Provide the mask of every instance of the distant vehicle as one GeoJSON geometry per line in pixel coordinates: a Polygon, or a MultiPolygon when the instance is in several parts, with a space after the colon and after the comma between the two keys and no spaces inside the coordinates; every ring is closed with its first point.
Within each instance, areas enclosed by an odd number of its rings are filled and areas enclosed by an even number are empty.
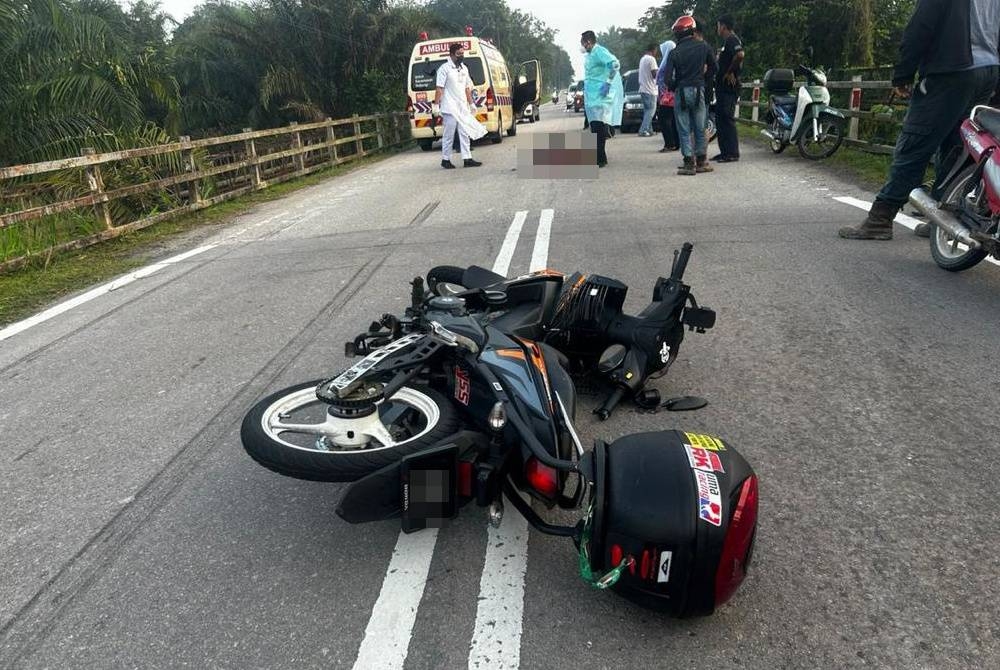
{"type": "Polygon", "coordinates": [[[552,102],[553,104],[557,104],[559,99],[560,93],[558,90],[552,93],[552,102]]]}
{"type": "Polygon", "coordinates": [[[523,106],[538,97],[534,78],[538,75],[538,61],[531,61],[521,64],[521,76],[516,84],[500,51],[488,41],[471,35],[431,40],[423,33],[422,40],[414,45],[411,56],[407,86],[407,108],[411,121],[411,133],[423,150],[430,151],[435,140],[439,139],[439,129],[443,124],[441,117],[432,115],[436,92],[436,75],[438,67],[446,61],[451,43],[462,43],[466,53],[464,62],[472,79],[474,100],[477,110],[477,118],[488,130],[488,138],[494,143],[502,142],[504,133],[511,137],[516,134],[518,115],[523,106]]]}
{"type": "Polygon", "coordinates": [[[572,84],[567,90],[565,94],[565,107],[567,111],[573,108],[574,100],[576,89],[576,84],[572,84]]]}
{"type": "MultiPolygon", "coordinates": [[[[624,96],[624,105],[621,128],[623,133],[636,132],[641,126],[644,112],[640,93],[639,76],[639,70],[631,70],[623,74],[624,96]]],[[[654,114],[653,121],[653,132],[659,132],[658,114],[654,114]]]]}
{"type": "Polygon", "coordinates": [[[574,95],[573,105],[573,109],[576,114],[584,110],[584,81],[580,79],[577,83],[574,95]]]}

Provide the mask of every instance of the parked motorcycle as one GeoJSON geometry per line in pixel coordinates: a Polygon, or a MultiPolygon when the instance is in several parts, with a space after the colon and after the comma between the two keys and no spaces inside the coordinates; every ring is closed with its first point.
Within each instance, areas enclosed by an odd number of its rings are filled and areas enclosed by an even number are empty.
{"type": "Polygon", "coordinates": [[[261,400],[246,416],[240,433],[245,449],[261,465],[288,476],[317,481],[352,482],[336,512],[351,524],[399,518],[406,533],[441,524],[470,502],[489,509],[490,523],[499,524],[504,512],[504,496],[539,532],[573,538],[580,554],[581,577],[598,588],[611,588],[640,604],[680,617],[706,615],[728,599],[743,580],[752,555],[757,515],[757,477],[733,446],[707,434],[667,431],[630,435],[585,451],[574,427],[578,396],[570,373],[586,371],[608,384],[608,395],[596,413],[606,419],[624,397],[643,401],[645,381],[668,370],[677,355],[686,328],[704,332],[715,324],[715,312],[698,306],[683,278],[692,247],[687,243],[675,257],[671,276],[657,279],[651,304],[635,317],[621,312],[628,286],[610,278],[579,273],[569,276],[547,270],[508,280],[481,267],[440,266],[412,283],[410,306],[402,317],[386,314],[346,346],[346,354],[364,358],[334,378],[295,385],[261,400]],[[585,517],[572,527],[549,523],[534,510],[529,498],[548,508],[585,509],[585,517]]]}
{"type": "Polygon", "coordinates": [[[830,106],[831,97],[826,87],[827,81],[826,75],[819,70],[800,65],[794,69],[772,69],[765,74],[764,83],[769,99],[765,120],[768,125],[761,133],[769,139],[772,152],[779,154],[792,143],[796,144],[801,155],[807,159],[818,160],[830,157],[838,150],[844,139],[846,120],[840,111],[830,106]],[[789,95],[794,85],[795,74],[806,77],[806,84],[800,87],[797,95],[789,95]]]}
{"type": "Polygon", "coordinates": [[[930,237],[931,254],[935,262],[944,269],[955,272],[962,271],[973,267],[989,256],[1000,259],[1000,151],[1000,110],[985,106],[977,106],[963,123],[960,131],[963,144],[955,150],[951,169],[930,192],[920,187],[910,194],[909,201],[935,228],[930,237]]]}

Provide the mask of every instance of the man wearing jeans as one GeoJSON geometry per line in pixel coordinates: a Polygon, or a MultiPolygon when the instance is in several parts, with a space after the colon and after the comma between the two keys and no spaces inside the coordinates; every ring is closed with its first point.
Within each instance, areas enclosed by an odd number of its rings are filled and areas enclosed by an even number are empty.
{"type": "Polygon", "coordinates": [[[656,44],[649,44],[640,61],[638,74],[640,93],[644,111],[643,120],[639,130],[639,137],[649,137],[653,136],[652,127],[652,120],[656,110],[658,92],[656,80],[658,67],[655,57],[657,48],[656,44]]]}
{"type": "Polygon", "coordinates": [[[705,72],[714,66],[715,60],[712,50],[707,43],[694,39],[695,20],[690,16],[684,15],[676,21],[672,29],[678,46],[670,53],[664,73],[664,78],[670,90],[675,92],[675,118],[684,162],[677,172],[681,175],[691,175],[714,171],[707,161],[706,153],[707,147],[705,132],[707,116],[707,104],[705,98],[705,72]],[[692,134],[695,139],[692,148],[692,134]]]}
{"type": "Polygon", "coordinates": [[[900,56],[893,75],[893,84],[898,96],[912,98],[897,141],[888,182],[879,193],[866,218],[859,226],[840,228],[838,235],[845,239],[891,240],[893,236],[893,219],[908,199],[909,193],[923,183],[925,170],[932,156],[937,152],[935,191],[949,168],[944,164],[954,147],[960,145],[959,126],[975,105],[987,103],[992,96],[1000,70],[998,47],[1000,40],[1000,4],[995,0],[918,0],[914,13],[905,29],[900,49],[900,56]],[[919,78],[914,88],[913,81],[919,70],[919,78]]]}

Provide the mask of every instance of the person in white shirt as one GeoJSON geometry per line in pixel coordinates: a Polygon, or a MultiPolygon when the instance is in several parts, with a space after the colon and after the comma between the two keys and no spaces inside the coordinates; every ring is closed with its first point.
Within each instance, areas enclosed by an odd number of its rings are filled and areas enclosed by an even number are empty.
{"type": "Polygon", "coordinates": [[[482,164],[472,158],[471,141],[485,135],[485,129],[478,122],[475,117],[472,95],[472,80],[468,69],[463,63],[465,50],[461,43],[452,43],[449,48],[449,58],[438,68],[436,80],[436,104],[444,121],[442,141],[442,167],[446,169],[454,169],[452,162],[452,151],[456,129],[459,134],[461,152],[465,167],[477,167],[482,164]]]}
{"type": "Polygon", "coordinates": [[[657,49],[657,45],[649,44],[639,63],[638,73],[640,92],[644,113],[642,123],[639,130],[639,137],[649,137],[653,136],[652,127],[652,120],[656,110],[658,91],[657,81],[658,65],[655,56],[657,49]]]}

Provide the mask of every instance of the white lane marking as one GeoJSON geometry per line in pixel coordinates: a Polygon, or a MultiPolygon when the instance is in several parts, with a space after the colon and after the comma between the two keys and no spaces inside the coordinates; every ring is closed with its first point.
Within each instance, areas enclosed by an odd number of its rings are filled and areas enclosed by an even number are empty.
{"type": "Polygon", "coordinates": [[[123,287],[139,279],[147,277],[165,268],[214,248],[216,244],[209,244],[170,258],[155,264],[141,268],[64,302],[58,304],[27,319],[15,323],[0,330],[0,341],[5,340],[34,326],[53,318],[98,297],[123,287]]]}
{"type": "Polygon", "coordinates": [[[554,210],[550,209],[546,209],[541,212],[540,224],[536,236],[535,244],[529,269],[529,272],[534,272],[545,269],[547,265],[551,228],[554,216],[554,210]]]}
{"type": "Polygon", "coordinates": [[[517,211],[514,218],[508,230],[497,257],[493,266],[493,272],[506,277],[514,254],[521,231],[528,215],[528,211],[517,211]]]}
{"type": "Polygon", "coordinates": [[[527,566],[527,548],[529,533],[527,521],[516,509],[508,509],[499,529],[489,528],[486,558],[482,574],[475,627],[469,653],[468,666],[469,670],[515,670],[519,668],[524,599],[524,583],[527,566]]]}
{"type": "MultiPolygon", "coordinates": [[[[866,211],[870,210],[872,203],[850,197],[843,196],[833,197],[833,199],[844,204],[850,205],[866,211]]],[[[917,219],[901,213],[896,216],[894,221],[899,224],[912,230],[921,222],[917,219]]],[[[1000,266],[1000,261],[988,255],[985,260],[993,265],[1000,266]]],[[[964,251],[969,248],[963,244],[959,244],[958,248],[964,251]]]]}
{"type": "Polygon", "coordinates": [[[406,659],[418,608],[423,594],[439,530],[432,528],[410,534],[400,533],[378,598],[375,604],[353,670],[397,670],[403,668],[406,659]]]}

